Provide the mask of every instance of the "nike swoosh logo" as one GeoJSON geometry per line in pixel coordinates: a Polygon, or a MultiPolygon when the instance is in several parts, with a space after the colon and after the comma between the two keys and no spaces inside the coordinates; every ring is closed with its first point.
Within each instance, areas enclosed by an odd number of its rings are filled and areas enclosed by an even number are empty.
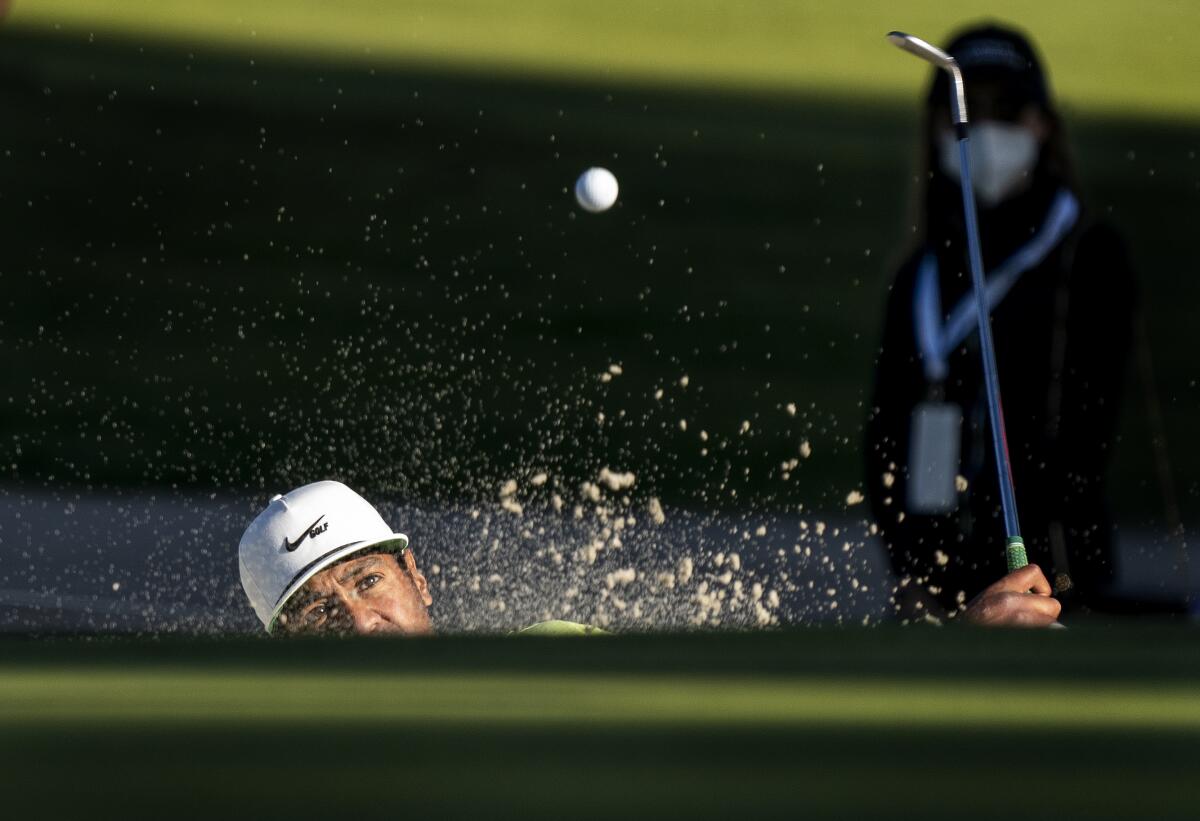
{"type": "Polygon", "coordinates": [[[293,552],[303,543],[310,533],[324,518],[324,514],[313,522],[295,541],[289,541],[285,535],[285,548],[287,552],[293,552]]]}

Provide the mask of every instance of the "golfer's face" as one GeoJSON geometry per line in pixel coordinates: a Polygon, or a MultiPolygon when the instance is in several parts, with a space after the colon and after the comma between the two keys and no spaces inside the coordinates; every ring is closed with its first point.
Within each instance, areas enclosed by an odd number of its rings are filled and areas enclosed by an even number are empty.
{"type": "Polygon", "coordinates": [[[426,634],[432,630],[427,608],[431,602],[425,578],[418,572],[410,553],[401,557],[388,553],[375,553],[352,558],[334,565],[316,575],[294,596],[279,618],[278,629],[289,634],[426,634]]]}

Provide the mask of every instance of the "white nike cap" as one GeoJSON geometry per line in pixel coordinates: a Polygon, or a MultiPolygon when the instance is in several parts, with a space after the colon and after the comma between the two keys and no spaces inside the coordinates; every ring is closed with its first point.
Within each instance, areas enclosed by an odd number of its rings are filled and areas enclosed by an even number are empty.
{"type": "Polygon", "coordinates": [[[347,486],[335,481],[322,481],[298,488],[285,495],[276,495],[245,531],[239,546],[239,566],[242,585],[258,617],[269,633],[287,600],[313,576],[348,555],[372,547],[397,554],[408,547],[407,535],[393,532],[373,506],[347,486]]]}

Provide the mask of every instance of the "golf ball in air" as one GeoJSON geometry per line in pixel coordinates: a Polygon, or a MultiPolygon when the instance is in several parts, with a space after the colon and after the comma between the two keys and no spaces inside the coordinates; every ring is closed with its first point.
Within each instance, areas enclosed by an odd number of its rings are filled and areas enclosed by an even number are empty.
{"type": "Polygon", "coordinates": [[[585,171],[578,179],[575,186],[575,195],[578,203],[585,210],[592,213],[597,213],[607,210],[615,203],[618,193],[618,183],[614,175],[605,168],[593,167],[585,171]]]}

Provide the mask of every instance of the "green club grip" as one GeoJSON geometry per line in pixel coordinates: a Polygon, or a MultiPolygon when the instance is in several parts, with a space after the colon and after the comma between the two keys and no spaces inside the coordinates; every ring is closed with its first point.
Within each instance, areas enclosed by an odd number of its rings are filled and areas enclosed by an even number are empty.
{"type": "Polygon", "coordinates": [[[1023,540],[1020,536],[1008,536],[1006,546],[1006,555],[1008,571],[1012,572],[1028,565],[1028,561],[1023,540]]]}

